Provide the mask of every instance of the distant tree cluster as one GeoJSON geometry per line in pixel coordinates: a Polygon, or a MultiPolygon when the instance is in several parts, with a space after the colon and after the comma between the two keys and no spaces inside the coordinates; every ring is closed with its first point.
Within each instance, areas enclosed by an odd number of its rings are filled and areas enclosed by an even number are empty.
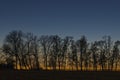
{"type": "Polygon", "coordinates": [[[47,36],[49,35],[36,36],[31,33],[23,33],[22,31],[18,31],[14,30],[16,31],[12,31],[6,36],[2,49],[2,55],[4,52],[5,57],[3,58],[5,59],[4,64],[6,64],[10,65],[10,68],[13,64],[15,69],[29,69],[29,70],[33,69],[37,69],[37,70],[42,68],[48,70],[48,69],[55,70],[96,70],[94,71],[101,70],[119,70],[120,66],[120,42],[119,40],[114,42],[112,41],[110,36],[104,36],[101,40],[88,43],[87,38],[84,36],[80,36],[82,37],[78,40],[74,40],[73,37],[69,36],[64,37],[66,38],[61,38],[61,37],[57,35],[53,35],[47,36]]]}

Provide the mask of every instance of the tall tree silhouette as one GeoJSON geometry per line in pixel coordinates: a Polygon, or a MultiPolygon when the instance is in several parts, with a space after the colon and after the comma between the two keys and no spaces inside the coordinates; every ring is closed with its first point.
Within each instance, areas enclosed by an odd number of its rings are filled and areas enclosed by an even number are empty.
{"type": "Polygon", "coordinates": [[[74,40],[72,40],[71,43],[71,52],[72,64],[72,70],[75,63],[76,70],[78,70],[78,60],[77,51],[77,47],[74,40]]]}
{"type": "Polygon", "coordinates": [[[103,43],[104,49],[104,53],[106,57],[106,63],[105,68],[108,69],[110,68],[110,61],[109,63],[111,55],[111,50],[112,46],[111,48],[112,43],[111,38],[110,36],[103,36],[104,45],[103,43]]]}
{"type": "Polygon", "coordinates": [[[58,55],[60,52],[60,43],[61,39],[58,35],[54,35],[53,37],[52,35],[52,44],[51,55],[50,53],[51,60],[50,58],[51,62],[50,60],[51,63],[50,63],[53,69],[56,70],[57,64],[58,55]]]}
{"type": "Polygon", "coordinates": [[[33,46],[32,44],[34,59],[35,57],[35,63],[34,61],[35,65],[34,68],[37,69],[39,69],[40,68],[39,63],[39,38],[38,40],[37,36],[33,36],[33,41],[32,42],[33,46]]]}
{"type": "Polygon", "coordinates": [[[104,40],[100,40],[99,42],[98,40],[98,45],[100,53],[99,56],[99,63],[101,67],[101,70],[104,70],[105,68],[106,58],[107,60],[105,49],[105,41],[104,40]]]}
{"type": "Polygon", "coordinates": [[[26,61],[26,65],[27,65],[29,69],[33,69],[32,63],[32,59],[31,58],[33,50],[31,49],[33,49],[32,46],[33,45],[32,42],[33,38],[33,34],[31,33],[27,33],[25,37],[25,46],[26,44],[25,48],[25,52],[23,53],[27,53],[26,54],[25,58],[26,57],[25,63],[26,61]]]}
{"type": "Polygon", "coordinates": [[[47,35],[45,37],[44,35],[40,37],[40,43],[43,50],[42,49],[43,53],[42,51],[43,54],[44,64],[46,70],[48,66],[48,58],[50,51],[50,49],[52,45],[52,37],[47,35]]]}
{"type": "Polygon", "coordinates": [[[119,59],[119,49],[120,41],[116,41],[113,48],[113,53],[111,59],[112,57],[111,62],[111,68],[112,70],[114,66],[113,66],[115,62],[115,70],[117,70],[118,63],[119,59]]]}
{"type": "Polygon", "coordinates": [[[74,37],[68,36],[64,38],[63,41],[63,42],[62,46],[63,44],[62,49],[61,57],[62,65],[64,67],[64,71],[66,67],[66,61],[67,53],[69,52],[67,52],[70,45],[70,43],[73,38],[74,37]]]}
{"type": "Polygon", "coordinates": [[[98,59],[98,53],[97,42],[94,42],[91,46],[92,57],[93,61],[93,69],[97,71],[98,59]]]}
{"type": "Polygon", "coordinates": [[[18,67],[18,62],[20,62],[19,51],[20,53],[20,46],[22,41],[22,37],[23,35],[22,31],[13,31],[11,32],[6,36],[4,45],[3,46],[3,53],[4,51],[7,55],[8,53],[10,57],[11,55],[13,59],[15,56],[16,61],[15,59],[16,65],[16,70],[18,68],[17,65],[18,67]]]}
{"type": "Polygon", "coordinates": [[[85,36],[82,36],[80,40],[77,41],[77,46],[79,47],[80,55],[80,62],[81,72],[83,69],[83,54],[86,53],[87,45],[87,40],[85,36]]]}
{"type": "Polygon", "coordinates": [[[89,46],[89,44],[88,43],[84,44],[86,45],[85,48],[86,48],[83,55],[84,66],[85,70],[88,70],[89,64],[90,61],[89,61],[91,53],[90,53],[88,48],[89,46]]]}

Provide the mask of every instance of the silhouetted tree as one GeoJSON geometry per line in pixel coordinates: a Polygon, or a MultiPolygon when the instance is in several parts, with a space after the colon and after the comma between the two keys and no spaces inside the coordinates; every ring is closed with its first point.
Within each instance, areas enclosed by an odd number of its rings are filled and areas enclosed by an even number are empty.
{"type": "Polygon", "coordinates": [[[33,51],[33,55],[35,59],[35,63],[34,61],[35,64],[34,69],[39,69],[40,68],[39,63],[39,42],[40,40],[36,37],[38,36],[33,36],[32,45],[33,51]]]}
{"type": "Polygon", "coordinates": [[[85,36],[82,36],[79,40],[75,41],[74,42],[73,37],[69,36],[64,37],[66,38],[61,38],[60,36],[56,35],[49,36],[47,35],[43,35],[39,38],[31,33],[24,33],[21,31],[13,30],[15,31],[11,31],[6,37],[3,46],[1,50],[3,51],[1,55],[0,54],[0,67],[3,66],[7,68],[11,68],[15,67],[15,69],[38,69],[36,70],[40,69],[41,66],[39,65],[44,65],[44,68],[47,70],[49,68],[55,69],[53,70],[60,69],[58,70],[64,69],[64,70],[68,68],[74,70],[79,70],[79,67],[82,72],[83,68],[88,71],[91,67],[91,65],[93,66],[93,70],[98,70],[98,66],[99,68],[100,66],[101,70],[118,70],[118,67],[120,63],[120,56],[119,52],[120,48],[120,41],[115,41],[113,46],[111,38],[110,36],[104,36],[101,40],[93,42],[89,47],[89,43],[87,43],[87,40],[85,36]],[[40,52],[43,54],[39,54],[40,52]],[[3,53],[4,55],[3,57],[2,55],[3,53]],[[41,55],[43,56],[41,57],[40,55],[41,55]]]}
{"type": "Polygon", "coordinates": [[[78,60],[77,51],[77,47],[74,40],[72,40],[71,43],[71,52],[72,64],[72,70],[75,63],[76,70],[78,70],[78,60]]]}
{"type": "Polygon", "coordinates": [[[111,69],[113,69],[114,65],[115,62],[115,70],[117,70],[118,63],[119,59],[119,49],[120,41],[116,41],[113,48],[113,53],[111,59],[111,69]]]}
{"type": "Polygon", "coordinates": [[[89,64],[90,60],[89,62],[90,56],[91,52],[90,54],[88,47],[90,46],[88,45],[90,44],[86,43],[86,50],[84,51],[83,58],[84,62],[83,60],[84,64],[85,71],[86,70],[88,70],[89,64]]]}
{"type": "Polygon", "coordinates": [[[52,45],[52,37],[50,36],[46,36],[48,35],[44,36],[44,35],[40,37],[40,42],[42,49],[43,53],[44,65],[46,70],[48,66],[48,58],[50,51],[50,49],[52,45]]]}
{"type": "Polygon", "coordinates": [[[64,68],[65,71],[66,66],[66,62],[67,52],[70,45],[70,43],[73,38],[74,37],[68,36],[64,38],[63,41],[62,46],[61,59],[61,63],[64,68]]]}
{"type": "Polygon", "coordinates": [[[24,52],[25,54],[24,59],[25,57],[25,62],[27,66],[29,69],[33,69],[32,62],[32,57],[31,59],[33,50],[32,46],[33,44],[32,45],[33,38],[33,34],[31,33],[27,33],[25,36],[25,44],[24,42],[25,46],[25,51],[24,52]]]}
{"type": "Polygon", "coordinates": [[[109,63],[111,55],[111,50],[112,46],[111,48],[112,43],[111,38],[110,36],[103,36],[104,45],[103,43],[104,50],[104,54],[106,57],[106,61],[105,68],[108,69],[110,68],[110,61],[109,63]]]}
{"type": "Polygon", "coordinates": [[[97,70],[98,60],[98,53],[97,42],[94,42],[91,46],[92,57],[93,61],[93,69],[96,70],[97,70]]]}
{"type": "Polygon", "coordinates": [[[105,68],[105,64],[107,60],[105,48],[105,41],[104,40],[100,40],[99,42],[98,40],[98,45],[100,53],[99,56],[99,63],[101,67],[102,70],[106,69],[105,68]]]}
{"type": "Polygon", "coordinates": [[[51,58],[51,61],[50,61],[53,69],[56,70],[57,64],[58,54],[60,54],[60,44],[61,38],[57,35],[53,36],[52,37],[52,43],[51,56],[50,54],[51,58]]]}
{"type": "MultiPolygon", "coordinates": [[[[15,60],[16,64],[16,68],[17,70],[18,62],[20,62],[20,57],[19,56],[20,50],[20,46],[22,41],[22,37],[23,35],[22,31],[13,31],[11,32],[6,36],[4,45],[3,46],[3,52],[4,52],[10,56],[12,56],[14,58],[15,56],[16,62],[15,60]]],[[[20,64],[19,63],[19,65],[20,65],[20,64]]]]}
{"type": "Polygon", "coordinates": [[[81,72],[83,69],[83,54],[86,53],[87,45],[87,40],[85,36],[82,36],[80,40],[77,41],[77,46],[79,47],[80,55],[80,62],[81,72]]]}

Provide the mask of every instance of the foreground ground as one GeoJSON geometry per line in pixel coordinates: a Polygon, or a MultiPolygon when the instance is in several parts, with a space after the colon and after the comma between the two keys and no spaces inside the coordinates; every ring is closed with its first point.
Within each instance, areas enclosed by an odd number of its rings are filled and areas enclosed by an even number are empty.
{"type": "Polygon", "coordinates": [[[87,71],[83,72],[79,71],[23,71],[7,70],[0,70],[0,80],[120,80],[120,72],[116,72],[104,71],[95,72],[91,71],[93,72],[87,71]]]}

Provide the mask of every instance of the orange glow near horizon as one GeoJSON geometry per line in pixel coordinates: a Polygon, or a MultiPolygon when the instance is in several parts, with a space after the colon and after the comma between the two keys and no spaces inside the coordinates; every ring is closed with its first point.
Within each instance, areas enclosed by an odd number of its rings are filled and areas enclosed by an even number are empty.
{"type": "MultiPolygon", "coordinates": [[[[63,67],[60,68],[60,70],[71,71],[76,71],[77,70],[75,66],[71,67],[72,66],[66,66],[65,68],[63,67]]],[[[90,71],[94,71],[93,67],[89,67],[87,70],[90,71]]],[[[112,71],[116,71],[120,71],[120,67],[118,67],[117,70],[115,70],[115,68],[112,69],[112,71]]],[[[22,69],[25,70],[29,70],[29,67],[27,67],[27,69],[23,66],[22,65],[22,69]]],[[[97,71],[101,71],[102,70],[100,66],[98,66],[97,69],[97,71]]],[[[47,71],[48,70],[53,70],[52,67],[47,67],[47,71]]],[[[44,70],[46,70],[46,68],[43,66],[39,67],[42,68],[44,70]]],[[[20,66],[18,64],[17,69],[20,70],[20,66]]],[[[82,69],[84,71],[86,71],[86,69],[84,66],[82,69]]],[[[56,70],[59,70],[59,67],[56,67],[56,70]]],[[[79,68],[78,66],[78,70],[81,70],[80,66],[79,68]]],[[[107,70],[106,68],[105,70],[107,70]]]]}

